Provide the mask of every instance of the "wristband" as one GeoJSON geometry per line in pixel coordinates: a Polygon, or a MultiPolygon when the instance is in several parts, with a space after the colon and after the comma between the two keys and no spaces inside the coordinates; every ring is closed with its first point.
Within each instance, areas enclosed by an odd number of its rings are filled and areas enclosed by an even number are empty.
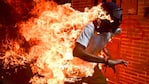
{"type": "Polygon", "coordinates": [[[106,58],[105,59],[105,65],[108,65],[108,60],[110,59],[106,58]]]}

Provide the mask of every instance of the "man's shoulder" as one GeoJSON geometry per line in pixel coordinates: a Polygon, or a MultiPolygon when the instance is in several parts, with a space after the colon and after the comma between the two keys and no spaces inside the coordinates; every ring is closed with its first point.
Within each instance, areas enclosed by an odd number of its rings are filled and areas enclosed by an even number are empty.
{"type": "Polygon", "coordinates": [[[92,22],[87,25],[86,26],[84,29],[86,31],[90,32],[94,32],[94,28],[95,30],[94,25],[92,22]]]}
{"type": "Polygon", "coordinates": [[[88,23],[86,27],[89,28],[94,28],[94,26],[93,22],[90,22],[89,25],[88,23]]]}

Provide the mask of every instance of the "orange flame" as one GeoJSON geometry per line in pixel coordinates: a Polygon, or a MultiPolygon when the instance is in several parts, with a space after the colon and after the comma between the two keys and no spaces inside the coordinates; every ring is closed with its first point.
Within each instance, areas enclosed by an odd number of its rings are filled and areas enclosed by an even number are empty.
{"type": "MultiPolygon", "coordinates": [[[[12,58],[14,64],[11,65],[19,64],[22,65],[25,63],[30,63],[31,69],[32,67],[32,72],[36,74],[30,81],[33,84],[45,84],[43,83],[52,84],[63,84],[67,76],[72,76],[70,77],[75,78],[78,76],[86,76],[90,75],[93,71],[92,70],[92,66],[86,62],[82,60],[74,58],[73,59],[72,50],[74,46],[75,42],[75,41],[83,29],[83,27],[97,18],[97,17],[103,19],[108,19],[110,20],[109,16],[103,11],[100,5],[92,7],[91,9],[87,9],[83,12],[77,11],[72,8],[70,4],[58,5],[55,2],[51,1],[46,1],[42,0],[41,2],[38,2],[32,12],[36,17],[34,17],[30,18],[27,22],[23,22],[18,24],[20,28],[19,32],[23,35],[28,42],[32,44],[32,43],[36,45],[34,45],[30,48],[29,53],[18,52],[20,47],[19,48],[20,44],[16,44],[13,46],[17,49],[11,51],[7,51],[2,59],[5,59],[9,57],[12,58]],[[20,56],[21,60],[16,59],[20,56]],[[85,67],[83,66],[86,65],[85,67]]],[[[4,62],[7,63],[7,61],[4,62]]]]}

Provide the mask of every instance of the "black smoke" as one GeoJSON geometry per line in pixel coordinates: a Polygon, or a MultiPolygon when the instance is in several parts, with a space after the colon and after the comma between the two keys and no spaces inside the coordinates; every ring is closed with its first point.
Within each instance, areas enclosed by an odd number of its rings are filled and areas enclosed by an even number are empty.
{"type": "MultiPolygon", "coordinates": [[[[10,47],[13,46],[10,42],[17,42],[22,46],[20,47],[24,48],[25,52],[28,52],[28,50],[30,46],[29,44],[22,35],[18,32],[19,30],[18,26],[16,26],[16,24],[22,21],[26,21],[27,20],[32,16],[30,12],[33,7],[34,3],[32,0],[20,0],[20,2],[14,2],[18,0],[15,0],[10,3],[7,2],[7,0],[0,0],[0,33],[0,57],[3,57],[6,51],[7,51],[13,48],[10,47]]],[[[9,69],[5,68],[4,68],[2,59],[0,59],[0,84],[29,84],[29,81],[33,74],[32,74],[30,66],[27,64],[23,66],[19,66],[11,67],[10,65],[9,69]]]]}

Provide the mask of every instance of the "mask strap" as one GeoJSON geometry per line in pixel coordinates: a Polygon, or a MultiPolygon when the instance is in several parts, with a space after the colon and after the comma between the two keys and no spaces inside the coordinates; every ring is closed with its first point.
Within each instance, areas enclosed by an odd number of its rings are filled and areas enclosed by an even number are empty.
{"type": "Polygon", "coordinates": [[[120,23],[122,20],[122,9],[120,8],[116,8],[118,9],[114,9],[113,12],[113,16],[118,19],[119,19],[120,23]]]}

